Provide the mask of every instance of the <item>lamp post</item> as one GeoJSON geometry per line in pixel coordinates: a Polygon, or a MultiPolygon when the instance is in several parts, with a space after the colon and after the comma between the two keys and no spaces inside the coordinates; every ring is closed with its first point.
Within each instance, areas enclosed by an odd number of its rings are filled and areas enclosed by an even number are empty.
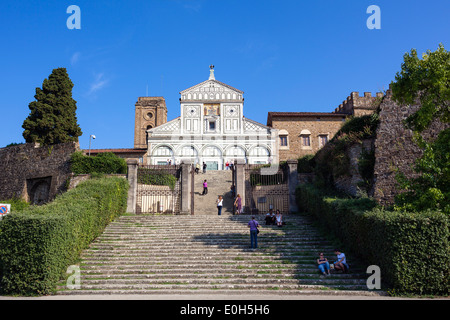
{"type": "Polygon", "coordinates": [[[91,149],[91,138],[94,139],[96,139],[96,136],[94,135],[90,135],[89,144],[89,155],[90,157],[91,149]]]}

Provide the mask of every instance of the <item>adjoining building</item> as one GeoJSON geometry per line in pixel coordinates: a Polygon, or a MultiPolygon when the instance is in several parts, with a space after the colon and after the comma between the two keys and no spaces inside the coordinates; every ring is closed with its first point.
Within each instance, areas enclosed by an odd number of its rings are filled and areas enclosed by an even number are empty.
{"type": "Polygon", "coordinates": [[[365,92],[363,97],[360,97],[358,92],[352,92],[348,98],[333,112],[328,113],[324,112],[268,112],[267,126],[279,130],[278,148],[279,150],[279,160],[284,161],[290,159],[297,159],[309,154],[314,154],[324,146],[340,129],[347,118],[353,116],[357,117],[373,113],[376,109],[377,103],[383,97],[383,93],[378,93],[373,98],[370,92],[365,92]]]}

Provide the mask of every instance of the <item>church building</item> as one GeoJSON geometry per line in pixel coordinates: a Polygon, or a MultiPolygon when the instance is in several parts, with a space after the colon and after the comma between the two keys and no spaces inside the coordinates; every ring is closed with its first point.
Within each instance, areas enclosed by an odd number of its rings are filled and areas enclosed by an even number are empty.
{"type": "Polygon", "coordinates": [[[180,92],[180,116],[166,123],[167,111],[164,98],[158,97],[140,97],[136,105],[136,130],[140,132],[135,133],[135,148],[147,147],[147,153],[143,164],[158,165],[187,163],[198,164],[206,163],[208,170],[224,170],[226,162],[238,161],[253,164],[278,163],[278,130],[244,117],[244,92],[215,79],[214,66],[210,66],[210,72],[209,79],[180,92]]]}

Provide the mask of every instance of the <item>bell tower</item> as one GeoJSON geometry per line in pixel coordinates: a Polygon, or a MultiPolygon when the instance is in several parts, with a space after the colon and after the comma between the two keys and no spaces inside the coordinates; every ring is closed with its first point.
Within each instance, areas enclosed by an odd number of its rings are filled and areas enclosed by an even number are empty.
{"type": "Polygon", "coordinates": [[[147,130],[154,128],[158,126],[167,122],[167,109],[164,97],[139,97],[135,105],[135,125],[134,144],[134,148],[147,148],[147,130]]]}

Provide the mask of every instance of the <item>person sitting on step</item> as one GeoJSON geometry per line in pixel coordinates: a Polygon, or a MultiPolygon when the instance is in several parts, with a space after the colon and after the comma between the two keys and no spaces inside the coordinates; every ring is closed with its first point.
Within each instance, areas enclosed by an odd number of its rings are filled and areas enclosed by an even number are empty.
{"type": "Polygon", "coordinates": [[[334,269],[337,271],[342,271],[347,274],[349,267],[347,263],[345,254],[340,251],[339,249],[335,249],[335,253],[337,256],[337,261],[334,262],[334,269]]]}
{"type": "Polygon", "coordinates": [[[276,223],[278,227],[282,227],[283,224],[282,219],[282,215],[280,211],[280,210],[277,209],[276,211],[276,215],[275,220],[276,218],[276,223]]]}
{"type": "Polygon", "coordinates": [[[274,209],[270,208],[268,213],[266,215],[265,219],[266,225],[271,225],[275,223],[273,210],[274,209]]]}
{"type": "Polygon", "coordinates": [[[328,261],[326,257],[325,259],[323,252],[319,254],[319,259],[317,259],[317,262],[319,270],[321,271],[323,275],[328,276],[326,275],[330,275],[330,266],[328,261]]]}

